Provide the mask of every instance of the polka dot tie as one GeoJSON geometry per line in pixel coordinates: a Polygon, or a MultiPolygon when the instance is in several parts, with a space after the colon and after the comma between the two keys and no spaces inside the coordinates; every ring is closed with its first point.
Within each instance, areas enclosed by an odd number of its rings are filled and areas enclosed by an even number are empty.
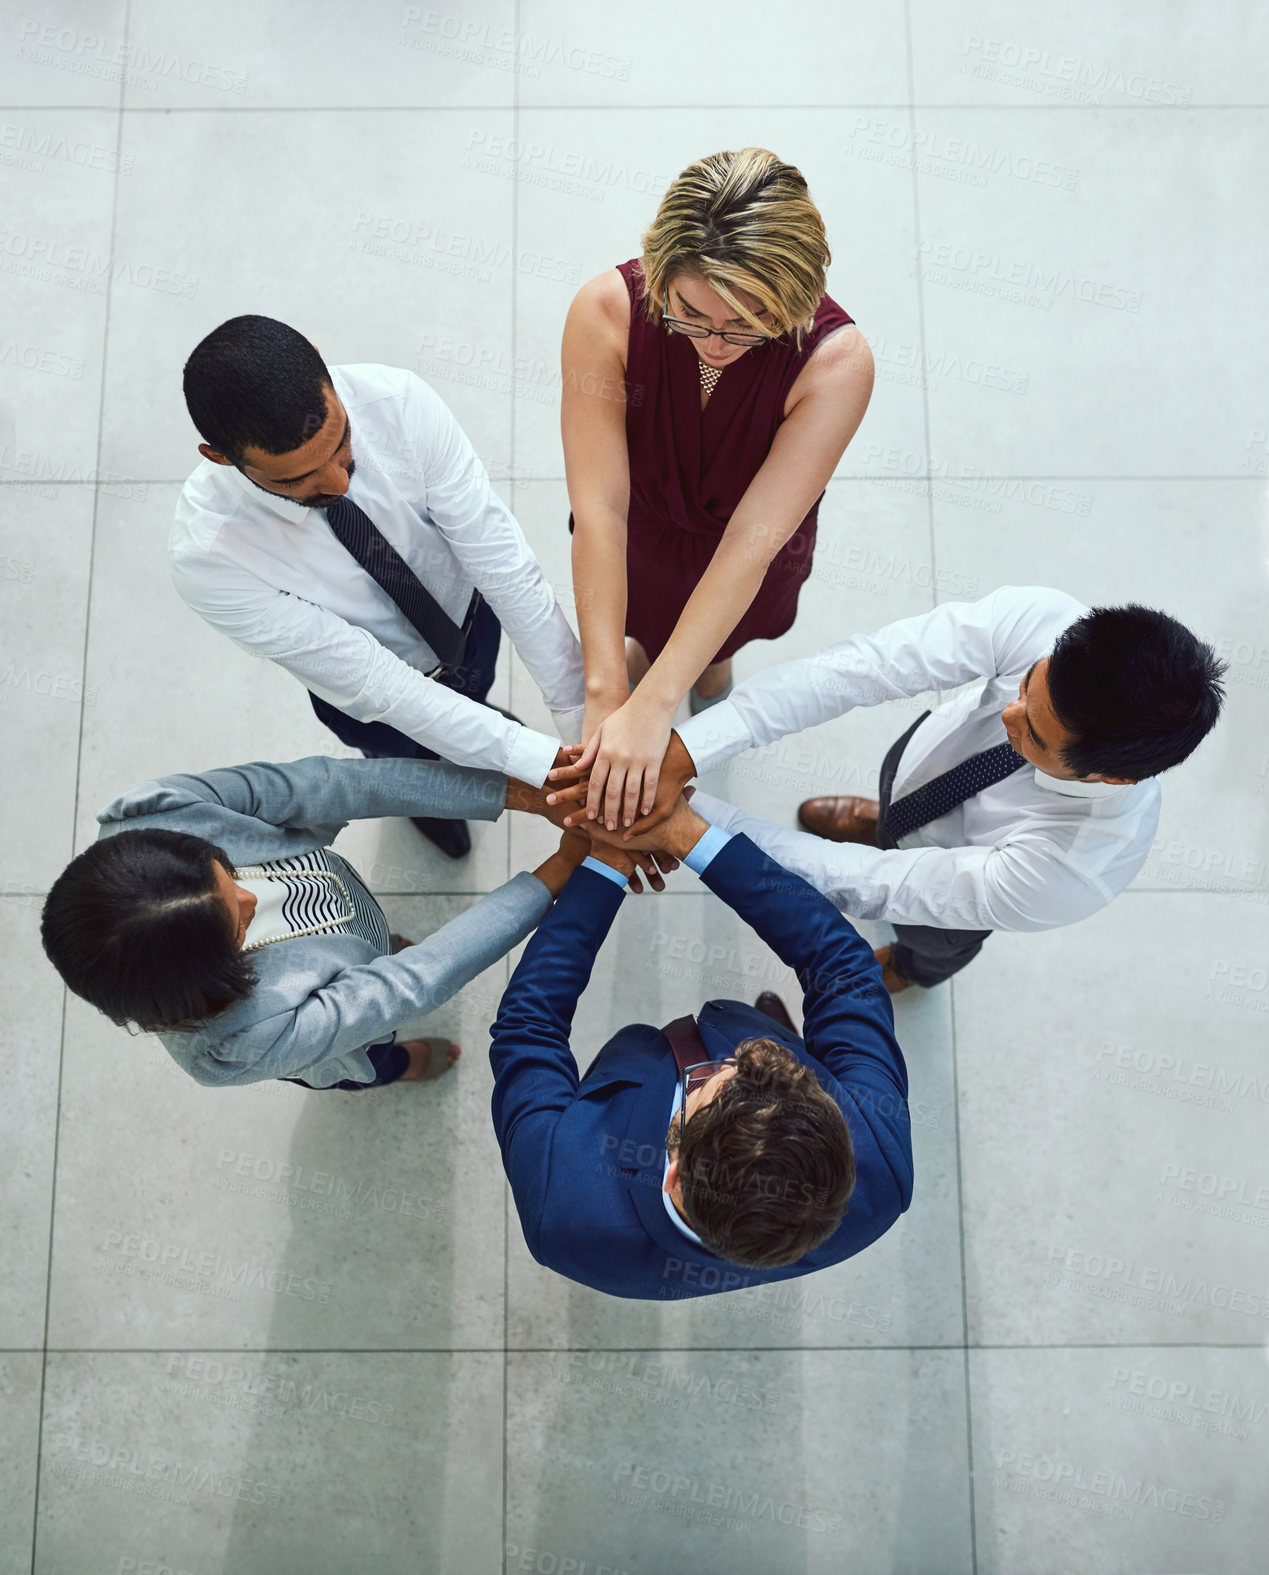
{"type": "Polygon", "coordinates": [[[891,804],[885,821],[885,832],[889,840],[897,843],[914,830],[948,813],[969,798],[1011,775],[1027,763],[1007,742],[973,756],[935,778],[925,785],[891,804]]]}

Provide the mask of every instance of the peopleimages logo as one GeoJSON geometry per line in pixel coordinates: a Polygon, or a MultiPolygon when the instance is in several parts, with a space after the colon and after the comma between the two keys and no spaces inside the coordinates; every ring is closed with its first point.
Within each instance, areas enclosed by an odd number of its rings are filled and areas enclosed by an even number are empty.
{"type": "Polygon", "coordinates": [[[1194,1274],[1180,1275],[1155,1265],[1141,1264],[1112,1255],[1057,1246],[1049,1249],[1048,1262],[1061,1267],[1050,1276],[1050,1282],[1080,1289],[1091,1288],[1113,1299],[1132,1300],[1135,1295],[1169,1298],[1180,1307],[1202,1306],[1235,1312],[1259,1319],[1269,1318],[1269,1294],[1231,1285],[1194,1274]]]}

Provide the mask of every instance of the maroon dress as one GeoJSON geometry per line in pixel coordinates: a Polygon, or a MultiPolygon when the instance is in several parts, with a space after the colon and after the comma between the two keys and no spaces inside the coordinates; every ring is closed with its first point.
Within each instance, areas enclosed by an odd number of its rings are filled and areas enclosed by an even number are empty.
{"type": "MultiPolygon", "coordinates": [[[[641,295],[642,272],[637,259],[618,266],[631,298],[626,376],[626,424],[630,478],[627,560],[628,594],[626,629],[655,660],[669,639],[690,596],[710,562],[732,514],[771,449],[791,386],[814,350],[827,334],[854,321],[831,297],[822,297],[800,351],[787,336],[750,350],[726,368],[701,411],[699,361],[692,339],[649,321],[641,295]]],[[[792,627],[802,584],[810,572],[819,503],[817,498],[796,531],[773,560],[755,598],[712,661],[724,660],[753,639],[774,639],[792,627]]]]}

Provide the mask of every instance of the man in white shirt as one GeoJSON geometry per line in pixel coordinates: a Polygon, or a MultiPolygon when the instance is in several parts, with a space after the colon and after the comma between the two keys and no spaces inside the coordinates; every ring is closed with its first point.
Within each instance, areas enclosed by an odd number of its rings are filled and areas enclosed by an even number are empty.
{"type": "MultiPolygon", "coordinates": [[[[514,517],[492,490],[487,474],[447,406],[427,384],[408,371],[370,364],[329,368],[299,332],[271,318],[244,315],[224,323],[196,347],[184,369],[185,396],[205,460],[187,481],[177,508],[169,555],[177,591],[192,609],[245,650],[276,661],[306,685],[316,714],[346,743],[370,757],[443,758],[460,765],[493,769],[540,787],[556,758],[560,742],[485,704],[504,628],[546,700],[562,739],[577,741],[585,706],[581,649],[514,517]]],[[[465,821],[417,820],[420,830],[455,858],[471,849],[465,821]]]]}
{"type": "MultiPolygon", "coordinates": [[[[914,984],[931,987],[967,965],[992,930],[1038,931],[1076,921],[1102,908],[1130,882],[1151,850],[1160,811],[1157,774],[1185,759],[1217,721],[1225,666],[1177,620],[1138,605],[1090,610],[1064,592],[1004,586],[976,603],[951,603],[757,674],[720,703],[683,724],[670,740],[653,815],[631,828],[638,835],[670,809],[683,782],[744,752],[865,706],[983,680],[982,685],[926,713],[895,742],[882,765],[878,800],[827,797],[804,802],[798,817],[811,833],[791,831],[698,792],[692,807],[713,824],[744,833],[768,855],[824,893],[851,917],[888,920],[895,926],[896,943],[877,952],[891,994],[914,984]]],[[[564,801],[579,802],[584,790],[578,784],[564,801]]]]}

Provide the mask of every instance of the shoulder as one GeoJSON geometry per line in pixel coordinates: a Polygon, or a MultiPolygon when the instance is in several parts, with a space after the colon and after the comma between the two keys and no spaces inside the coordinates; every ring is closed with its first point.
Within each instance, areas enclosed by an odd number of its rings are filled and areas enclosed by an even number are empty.
{"type": "Polygon", "coordinates": [[[240,502],[235,484],[236,474],[231,468],[204,459],[185,482],[178,497],[169,538],[169,549],[172,554],[198,554],[211,546],[225,521],[235,513],[240,502]]]}
{"type": "Polygon", "coordinates": [[[794,386],[798,397],[809,395],[837,397],[845,393],[871,389],[874,379],[874,358],[870,347],[856,324],[847,324],[831,332],[815,347],[798,375],[794,386]]]}
{"type": "Polygon", "coordinates": [[[632,309],[629,292],[623,275],[614,266],[584,283],[575,296],[568,312],[568,326],[600,334],[606,337],[618,337],[622,346],[629,327],[632,309]]]}
{"type": "MultiPolygon", "coordinates": [[[[1069,593],[1049,587],[1004,585],[999,587],[984,600],[995,638],[1018,648],[1013,660],[1024,667],[1048,653],[1059,636],[1090,609],[1069,593]]],[[[1007,665],[1000,670],[1011,674],[1016,668],[1007,665]]]]}

